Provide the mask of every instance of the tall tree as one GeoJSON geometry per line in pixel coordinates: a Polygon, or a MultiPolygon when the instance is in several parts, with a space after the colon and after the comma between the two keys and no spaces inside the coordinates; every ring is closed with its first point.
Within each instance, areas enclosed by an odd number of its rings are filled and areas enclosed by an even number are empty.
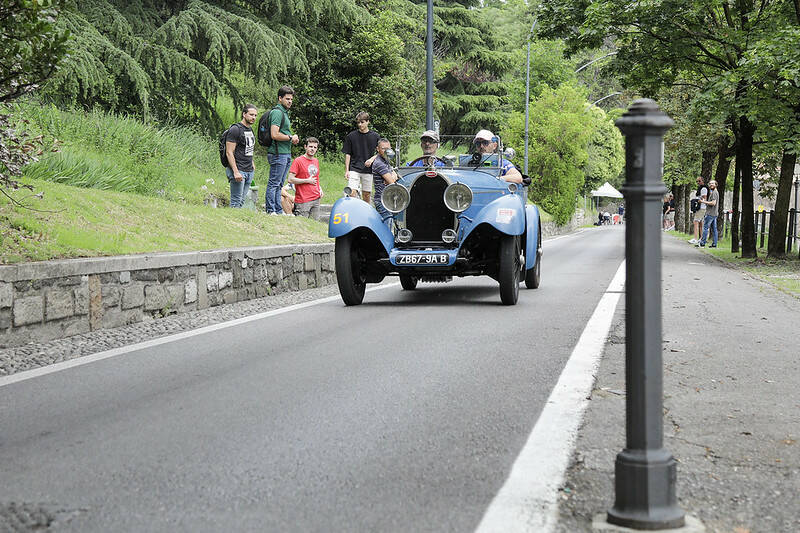
{"type": "MultiPolygon", "coordinates": [[[[754,43],[764,36],[775,31],[778,13],[788,10],[790,3],[780,0],[756,2],[752,0],[670,0],[654,3],[646,2],[632,3],[621,0],[569,0],[559,4],[545,3],[542,16],[547,33],[566,35],[571,48],[597,46],[606,38],[613,38],[620,51],[613,62],[626,86],[635,88],[647,95],[655,96],[660,88],[688,82],[700,89],[700,96],[708,108],[716,110],[724,119],[731,117],[737,142],[737,165],[741,172],[742,209],[745,214],[753,211],[753,144],[760,124],[753,120],[750,106],[756,97],[763,101],[773,98],[765,92],[762,80],[750,78],[740,67],[754,43]]],[[[756,253],[754,226],[750,216],[744,216],[742,226],[742,257],[754,257],[756,253]]]]}

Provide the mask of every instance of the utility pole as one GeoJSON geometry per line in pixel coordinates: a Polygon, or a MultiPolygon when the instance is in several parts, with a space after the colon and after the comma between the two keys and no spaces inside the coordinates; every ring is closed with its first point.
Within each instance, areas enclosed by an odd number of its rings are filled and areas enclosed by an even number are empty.
{"type": "Polygon", "coordinates": [[[530,84],[530,41],[533,35],[534,30],[537,23],[538,19],[534,19],[527,41],[526,77],[525,106],[525,123],[524,146],[524,174],[528,176],[529,148],[528,144],[529,134],[529,106],[530,84]]]}
{"type": "Polygon", "coordinates": [[[427,0],[427,21],[426,44],[426,130],[430,130],[434,129],[433,92],[433,0],[427,0]]]}

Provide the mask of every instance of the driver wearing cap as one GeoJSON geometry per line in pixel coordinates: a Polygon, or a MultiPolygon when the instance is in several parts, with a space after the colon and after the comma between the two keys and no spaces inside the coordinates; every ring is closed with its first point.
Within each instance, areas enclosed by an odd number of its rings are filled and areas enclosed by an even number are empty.
{"type": "Polygon", "coordinates": [[[423,166],[432,166],[441,167],[446,166],[444,162],[436,156],[436,152],[438,149],[440,140],[439,135],[435,130],[427,130],[421,135],[420,139],[423,156],[407,164],[406,166],[422,167],[423,166]]]}
{"type": "MultiPolygon", "coordinates": [[[[484,155],[496,153],[498,148],[498,138],[489,130],[483,129],[476,133],[473,142],[477,153],[484,155]]],[[[502,158],[500,165],[500,176],[506,181],[519,184],[523,183],[523,177],[519,171],[512,162],[502,158]]]]}

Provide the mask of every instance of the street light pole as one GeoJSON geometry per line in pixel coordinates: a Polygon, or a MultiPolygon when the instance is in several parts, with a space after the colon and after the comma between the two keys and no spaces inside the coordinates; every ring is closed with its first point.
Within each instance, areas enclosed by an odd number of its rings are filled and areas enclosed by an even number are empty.
{"type": "Polygon", "coordinates": [[[537,23],[538,19],[534,19],[527,41],[526,76],[525,107],[525,115],[524,166],[524,174],[528,175],[529,150],[528,146],[529,132],[529,105],[530,83],[530,41],[537,23]]]}
{"type": "Polygon", "coordinates": [[[583,65],[573,72],[577,73],[594,63],[600,60],[617,54],[619,52],[615,51],[608,54],[604,55],[589,62],[583,65]]]}
{"type": "Polygon", "coordinates": [[[427,0],[427,21],[426,44],[426,130],[430,130],[434,129],[433,92],[433,0],[427,0]]]}

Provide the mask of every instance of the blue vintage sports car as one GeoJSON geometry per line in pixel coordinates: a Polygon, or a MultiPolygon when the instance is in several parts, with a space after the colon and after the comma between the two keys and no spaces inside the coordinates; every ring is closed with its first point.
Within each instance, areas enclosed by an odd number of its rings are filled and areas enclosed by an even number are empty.
{"type": "MultiPolygon", "coordinates": [[[[382,203],[389,215],[384,219],[373,206],[357,198],[346,196],[334,203],[329,221],[329,236],[335,239],[335,264],[338,284],[343,301],[347,306],[362,304],[367,283],[379,283],[387,276],[399,276],[403,290],[414,290],[419,282],[447,282],[454,276],[489,276],[498,281],[502,304],[513,305],[518,301],[519,283],[524,279],[527,288],[537,288],[540,282],[542,243],[539,211],[536,205],[526,205],[527,179],[521,184],[507,182],[501,175],[503,166],[508,166],[508,152],[481,153],[471,146],[469,138],[452,139],[443,141],[436,155],[409,160],[401,155],[395,158],[405,162],[395,169],[400,179],[383,190],[382,203]]],[[[398,140],[394,152],[399,155],[405,151],[398,140]]]]}

